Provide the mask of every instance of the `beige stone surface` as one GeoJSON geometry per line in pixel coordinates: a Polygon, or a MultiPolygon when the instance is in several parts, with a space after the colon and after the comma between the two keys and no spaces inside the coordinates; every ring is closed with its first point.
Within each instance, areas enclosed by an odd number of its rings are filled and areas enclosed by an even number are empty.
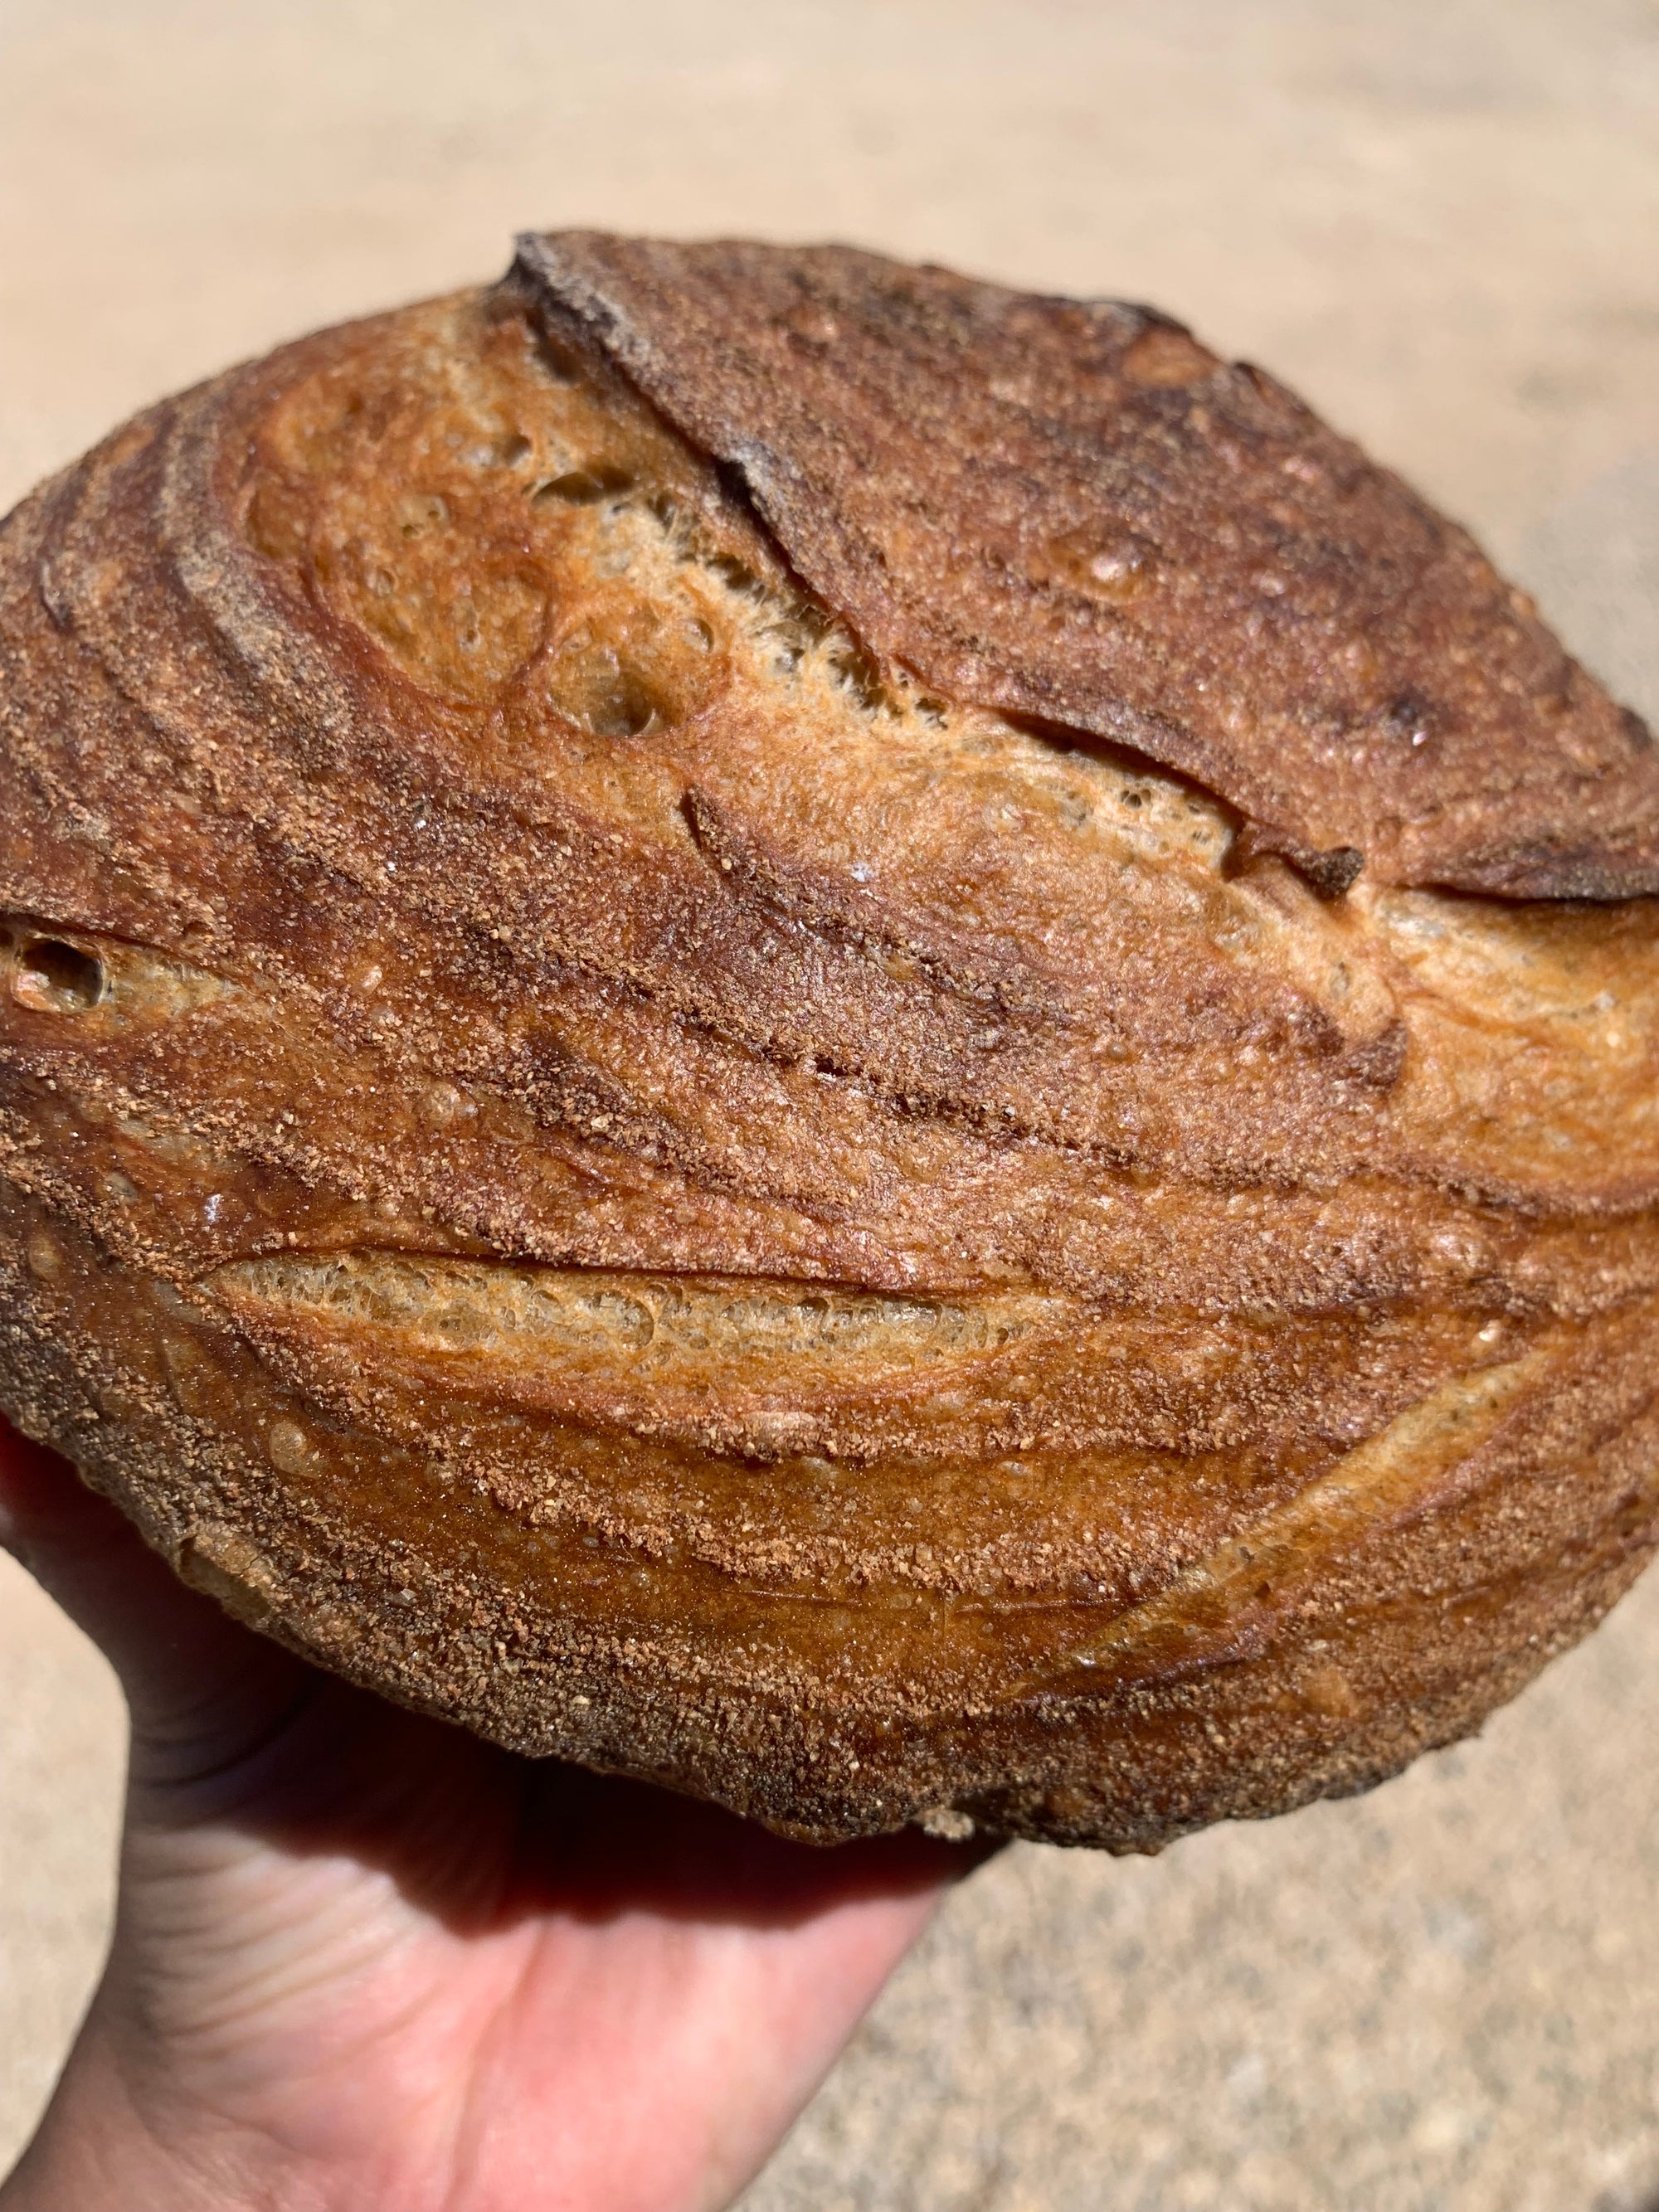
{"type": "MultiPolygon", "coordinates": [[[[304,327],[496,271],[515,226],[580,222],[674,232],[848,237],[1036,284],[1157,299],[1224,348],[1263,360],[1474,526],[1534,585],[1579,649],[1651,714],[1659,705],[1659,15],[1652,0],[613,0],[604,9],[516,0],[0,0],[0,506],[140,402],[304,327]]],[[[1156,1863],[1012,1852],[956,1899],[746,2206],[746,2212],[1654,2212],[1659,2206],[1659,1578],[1474,1744],[1431,1760],[1372,1798],[1191,1840],[1156,1863]]],[[[118,1711],[102,1665],[5,1562],[0,1569],[0,2169],[29,2126],[94,1972],[107,1906],[119,1760],[118,1711]]]]}

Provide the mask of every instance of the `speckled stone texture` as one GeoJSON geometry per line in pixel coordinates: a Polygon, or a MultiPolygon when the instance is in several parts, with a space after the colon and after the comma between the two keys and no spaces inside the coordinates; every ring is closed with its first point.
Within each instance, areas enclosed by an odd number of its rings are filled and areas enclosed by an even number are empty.
{"type": "MultiPolygon", "coordinates": [[[[495,272],[509,232],[529,224],[842,237],[1024,283],[1155,299],[1222,349],[1263,361],[1479,532],[1599,672],[1651,716],[1659,708],[1659,331],[1651,251],[1659,206],[1659,11],[1646,0],[1401,0],[1385,10],[1215,0],[890,0],[617,2],[607,10],[490,0],[471,10],[335,0],[230,11],[200,0],[12,0],[0,17],[0,501],[149,398],[299,330],[495,272]]],[[[745,2207],[745,2212],[1651,2212],[1659,2203],[1659,1771],[1647,1750],[1659,1656],[1659,1583],[1650,1583],[1474,1745],[1430,1760],[1374,1797],[1194,1838],[1144,1863],[1019,1849],[957,1896],[745,2207]]],[[[8,1565],[0,1575],[0,2164],[27,2132],[94,1971],[109,1895],[119,1714],[100,1663],[8,1565]]]]}

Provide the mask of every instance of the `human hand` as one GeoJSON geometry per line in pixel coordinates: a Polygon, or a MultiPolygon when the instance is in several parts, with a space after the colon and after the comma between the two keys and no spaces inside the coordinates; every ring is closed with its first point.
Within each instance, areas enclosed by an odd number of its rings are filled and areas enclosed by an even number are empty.
{"type": "Polygon", "coordinates": [[[133,1729],[115,1936],[105,1974],[40,2131],[0,2197],[3,2212],[708,2212],[731,2201],[774,2148],[946,1886],[984,1854],[910,1833],[825,1851],[789,1843],[711,1807],[560,1765],[523,1760],[323,1675],[180,1584],[112,1506],[84,1489],[64,1462],[0,1425],[0,1536],[106,1652],[124,1683],[133,1729]]]}

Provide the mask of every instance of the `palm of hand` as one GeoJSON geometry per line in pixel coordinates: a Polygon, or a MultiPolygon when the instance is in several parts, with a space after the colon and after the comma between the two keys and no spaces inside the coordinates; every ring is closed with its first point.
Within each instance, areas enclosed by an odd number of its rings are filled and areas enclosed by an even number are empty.
{"type": "Polygon", "coordinates": [[[229,2205],[404,2212],[698,2212],[728,2203],[775,2144],[965,1855],[913,1835],[820,1853],[665,1792],[513,1757],[318,1674],[182,1588],[107,1506],[82,1492],[59,1462],[7,1436],[0,1445],[0,1528],[117,1663],[133,1711],[134,1739],[117,1930],[108,1971],[43,2131],[3,2197],[9,2212],[52,2207],[229,2205]]]}

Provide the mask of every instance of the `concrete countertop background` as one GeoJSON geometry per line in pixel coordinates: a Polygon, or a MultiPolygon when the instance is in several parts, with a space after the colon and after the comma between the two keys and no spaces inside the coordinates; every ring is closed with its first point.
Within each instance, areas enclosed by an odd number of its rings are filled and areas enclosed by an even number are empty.
{"type": "MultiPolygon", "coordinates": [[[[1651,0],[614,0],[603,10],[542,0],[0,0],[0,508],[139,404],[302,329],[498,271],[514,228],[581,222],[642,230],[847,238],[1036,286],[1156,300],[1223,349],[1262,361],[1478,531],[1594,666],[1650,715],[1659,714],[1659,7],[1651,0]]],[[[1373,1797],[1192,1839],[1155,1863],[1016,1849],[975,1878],[896,1979],[744,2212],[1659,2212],[1659,1577],[1473,1744],[1434,1757],[1373,1797]]],[[[31,2128],[94,1975],[106,1924],[120,1762],[119,1706],[103,1665],[7,1560],[0,1560],[0,2172],[31,2128]]]]}

